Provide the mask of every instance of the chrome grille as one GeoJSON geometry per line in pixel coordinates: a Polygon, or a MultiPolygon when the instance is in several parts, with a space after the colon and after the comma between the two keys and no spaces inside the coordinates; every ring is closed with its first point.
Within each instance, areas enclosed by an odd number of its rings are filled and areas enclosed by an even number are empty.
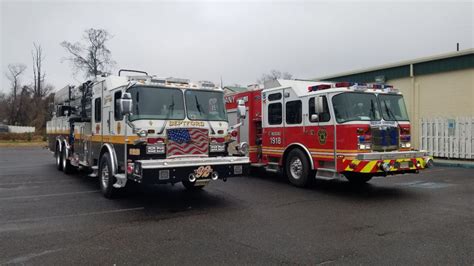
{"type": "Polygon", "coordinates": [[[379,126],[379,127],[371,127],[372,137],[372,146],[374,151],[388,151],[397,150],[399,146],[399,131],[398,127],[379,126]]]}

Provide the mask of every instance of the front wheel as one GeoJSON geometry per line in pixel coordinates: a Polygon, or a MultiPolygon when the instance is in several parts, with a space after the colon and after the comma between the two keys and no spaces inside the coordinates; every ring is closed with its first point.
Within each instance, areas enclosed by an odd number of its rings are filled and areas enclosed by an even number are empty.
{"type": "Polygon", "coordinates": [[[73,172],[74,170],[74,166],[72,165],[71,164],[69,159],[67,158],[66,151],[64,148],[61,156],[62,169],[65,174],[69,174],[73,172]]]}
{"type": "Polygon", "coordinates": [[[311,182],[313,177],[311,175],[310,164],[308,159],[306,155],[299,149],[293,149],[288,155],[286,160],[285,165],[286,174],[290,182],[294,185],[299,187],[303,187],[308,186],[311,182]]]}
{"type": "Polygon", "coordinates": [[[106,153],[101,157],[99,167],[99,172],[100,188],[103,195],[107,198],[112,198],[117,194],[118,190],[118,189],[113,187],[114,183],[116,182],[116,178],[113,175],[111,161],[110,157],[108,153],[106,153]]]}

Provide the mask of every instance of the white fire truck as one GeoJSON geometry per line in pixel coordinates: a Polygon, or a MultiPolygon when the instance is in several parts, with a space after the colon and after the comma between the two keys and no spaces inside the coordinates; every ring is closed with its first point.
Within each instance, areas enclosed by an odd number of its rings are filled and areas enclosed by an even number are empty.
{"type": "Polygon", "coordinates": [[[264,87],[226,96],[226,106],[231,121],[237,119],[238,103],[245,103],[249,114],[243,122],[243,126],[239,128],[238,140],[250,143],[249,155],[252,166],[261,167],[272,172],[280,172],[286,175],[291,183],[297,186],[305,186],[315,178],[330,179],[345,177],[351,182],[364,183],[373,177],[409,173],[416,173],[432,163],[432,158],[428,157],[426,152],[413,150],[411,143],[411,131],[409,119],[402,94],[391,86],[376,84],[360,84],[345,82],[320,82],[296,80],[278,80],[265,83],[264,87]]]}
{"type": "MultiPolygon", "coordinates": [[[[144,72],[131,70],[120,70],[118,76],[103,76],[76,86],[67,86],[55,94],[55,104],[56,110],[52,120],[47,122],[47,132],[49,139],[49,147],[56,159],[57,169],[68,173],[78,168],[89,170],[91,175],[99,177],[101,189],[105,197],[112,197],[130,181],[147,184],[158,184],[182,182],[187,189],[193,190],[200,189],[211,181],[244,174],[250,159],[245,155],[248,144],[240,142],[237,146],[240,151],[230,156],[227,151],[234,128],[229,127],[222,89],[209,82],[190,83],[189,80],[173,78],[162,79],[151,76],[144,72]],[[124,72],[139,72],[141,75],[129,76],[120,75],[124,72]]],[[[245,118],[245,107],[241,106],[239,114],[245,118]]]]}

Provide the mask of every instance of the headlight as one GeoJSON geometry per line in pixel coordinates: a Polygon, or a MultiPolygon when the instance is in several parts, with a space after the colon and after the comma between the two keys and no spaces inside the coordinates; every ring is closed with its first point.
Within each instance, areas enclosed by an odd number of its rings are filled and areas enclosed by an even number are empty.
{"type": "Polygon", "coordinates": [[[239,152],[243,155],[248,154],[249,150],[249,146],[248,143],[244,142],[242,142],[239,144],[240,145],[236,147],[239,152]]]}
{"type": "Polygon", "coordinates": [[[403,143],[405,142],[401,142],[400,145],[401,148],[410,148],[411,147],[411,143],[409,142],[403,143]]]}
{"type": "Polygon", "coordinates": [[[146,130],[142,130],[140,131],[136,134],[140,137],[147,137],[148,133],[146,130]]]}
{"type": "Polygon", "coordinates": [[[359,143],[358,146],[359,150],[370,150],[371,148],[371,144],[369,143],[359,143]]]}

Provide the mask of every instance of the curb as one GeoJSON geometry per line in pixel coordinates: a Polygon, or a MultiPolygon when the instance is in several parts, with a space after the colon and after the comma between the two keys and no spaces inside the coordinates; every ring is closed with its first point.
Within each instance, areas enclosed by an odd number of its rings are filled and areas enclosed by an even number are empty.
{"type": "Polygon", "coordinates": [[[470,169],[474,169],[474,163],[455,162],[443,161],[437,161],[436,158],[433,162],[435,167],[438,166],[453,167],[457,167],[470,169]]]}

